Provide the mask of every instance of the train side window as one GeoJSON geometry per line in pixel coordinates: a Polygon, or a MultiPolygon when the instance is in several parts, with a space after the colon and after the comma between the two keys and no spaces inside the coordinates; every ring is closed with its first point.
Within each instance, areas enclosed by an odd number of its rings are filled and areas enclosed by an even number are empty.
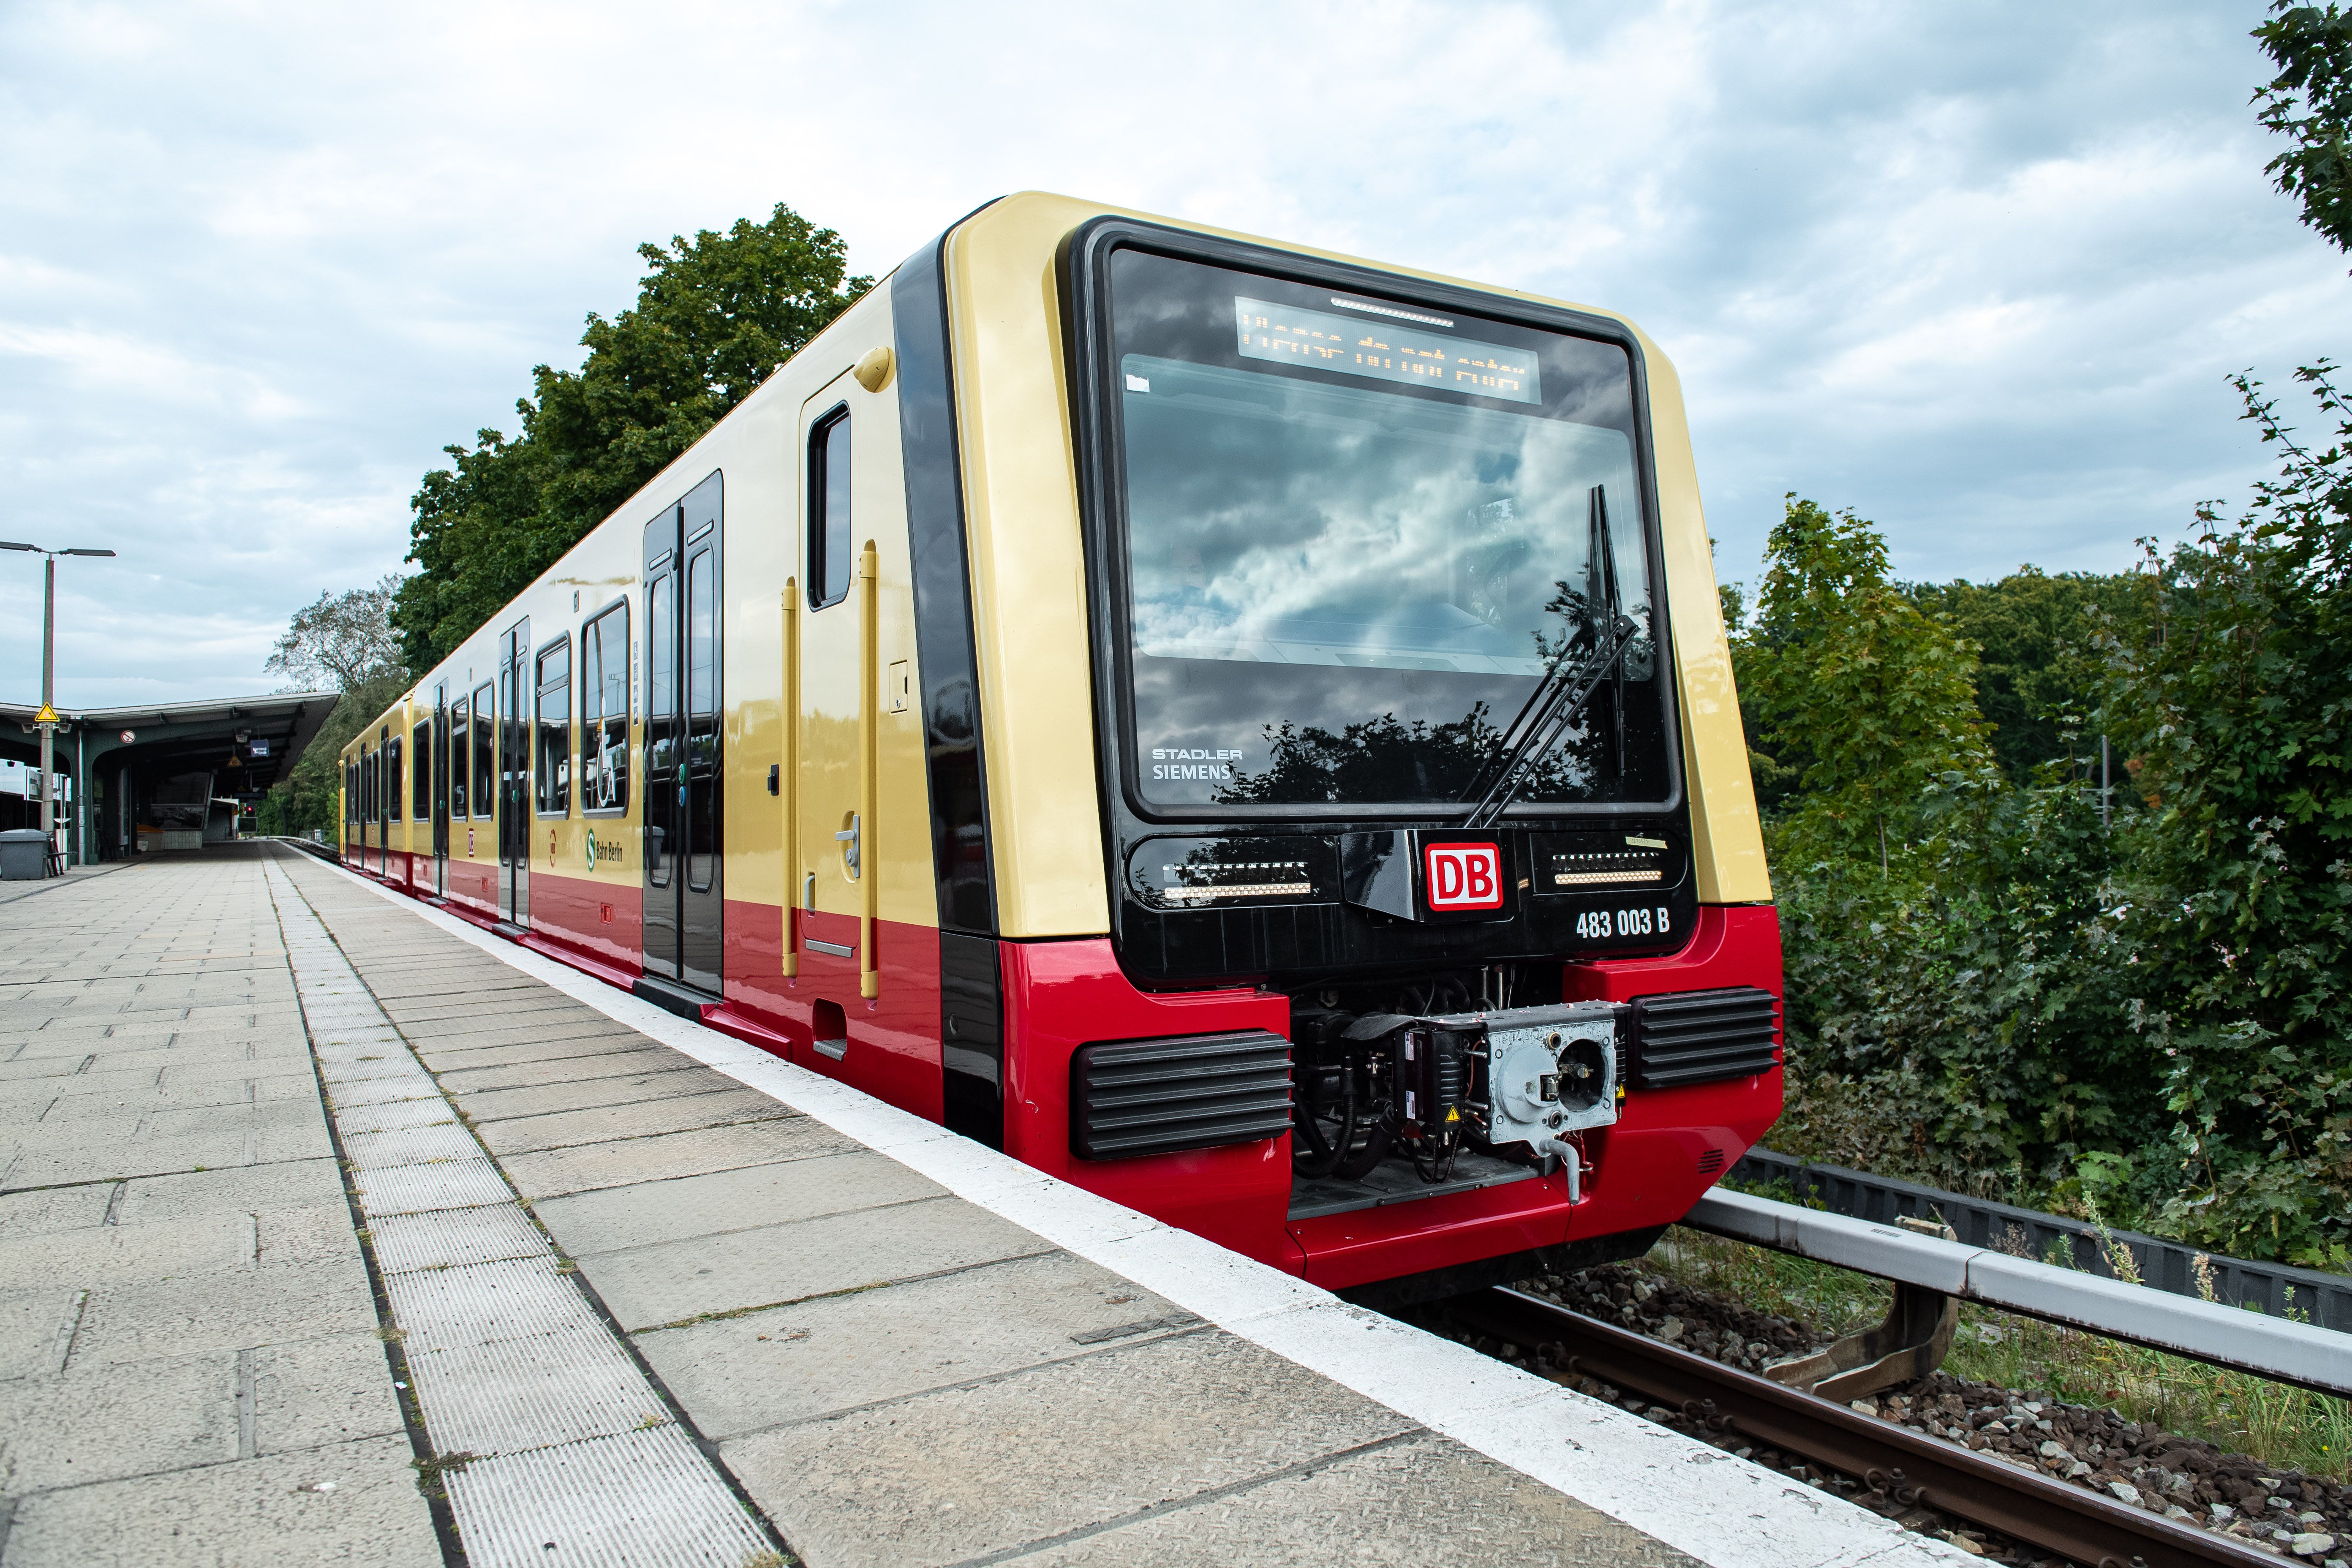
{"type": "Polygon", "coordinates": [[[474,720],[472,772],[477,784],[472,801],[472,816],[478,820],[492,817],[494,810],[498,768],[493,685],[487,682],[477,688],[472,701],[474,720]]]}
{"type": "Polygon", "coordinates": [[[619,814],[628,806],[629,699],[629,613],[625,600],[598,615],[583,627],[581,642],[581,766],[583,813],[619,814]]]}
{"type": "Polygon", "coordinates": [[[449,814],[454,819],[468,816],[470,735],[470,714],[468,700],[461,696],[452,707],[449,726],[448,756],[450,797],[449,814]]]}
{"type": "Polygon", "coordinates": [[[389,819],[396,820],[401,818],[404,807],[404,736],[387,731],[383,743],[383,752],[386,778],[384,792],[384,815],[389,819]]]}
{"type": "Polygon", "coordinates": [[[827,415],[812,431],[809,461],[810,513],[808,548],[810,603],[813,608],[822,608],[842,601],[848,592],[853,564],[850,421],[846,405],[827,415]]]}
{"type": "Polygon", "coordinates": [[[430,720],[417,723],[413,729],[410,746],[411,816],[415,821],[425,821],[431,815],[430,720]]]}
{"type": "Polygon", "coordinates": [[[362,823],[373,821],[374,754],[363,745],[361,750],[358,772],[360,784],[361,819],[362,823]]]}
{"type": "Polygon", "coordinates": [[[570,722],[570,686],[571,647],[567,637],[538,654],[536,662],[538,813],[546,816],[567,816],[570,813],[572,743],[570,722]]]}

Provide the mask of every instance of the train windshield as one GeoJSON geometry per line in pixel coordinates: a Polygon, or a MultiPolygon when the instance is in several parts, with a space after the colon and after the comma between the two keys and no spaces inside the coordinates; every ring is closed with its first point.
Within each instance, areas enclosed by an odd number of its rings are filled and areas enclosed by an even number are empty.
{"type": "Polygon", "coordinates": [[[1562,741],[1532,771],[1520,800],[1558,805],[1661,802],[1672,786],[1630,365],[1618,345],[1125,249],[1111,271],[1136,783],[1145,799],[1162,805],[1438,805],[1461,800],[1496,757],[1499,734],[1549,672],[1616,645],[1624,651],[1562,741]]]}

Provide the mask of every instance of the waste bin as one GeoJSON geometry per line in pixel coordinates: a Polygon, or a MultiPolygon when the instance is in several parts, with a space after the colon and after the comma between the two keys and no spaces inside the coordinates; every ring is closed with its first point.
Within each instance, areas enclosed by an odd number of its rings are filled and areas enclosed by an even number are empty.
{"type": "Polygon", "coordinates": [[[39,879],[47,875],[48,836],[37,828],[0,831],[0,880],[39,879]]]}

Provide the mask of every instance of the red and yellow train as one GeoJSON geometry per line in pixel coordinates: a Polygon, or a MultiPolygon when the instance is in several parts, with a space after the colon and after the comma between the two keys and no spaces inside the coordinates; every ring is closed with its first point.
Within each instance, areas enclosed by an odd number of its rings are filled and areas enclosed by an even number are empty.
{"type": "Polygon", "coordinates": [[[1128,1205],[1332,1289],[1431,1289],[1642,1253],[1779,1115],[1780,945],[1679,385],[1666,358],[1624,319],[1590,309],[1032,193],[986,205],[908,259],[371,725],[345,752],[345,862],[620,985],[1128,1205]]]}

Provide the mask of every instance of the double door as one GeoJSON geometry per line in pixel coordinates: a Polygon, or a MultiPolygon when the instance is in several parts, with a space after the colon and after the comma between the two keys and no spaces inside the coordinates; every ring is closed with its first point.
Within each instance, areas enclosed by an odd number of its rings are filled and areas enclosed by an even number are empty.
{"type": "Polygon", "coordinates": [[[722,480],[716,472],[647,524],[644,535],[646,689],[644,961],[646,971],[718,996],[723,974],[723,898],[722,480]]]}
{"type": "MultiPolygon", "coordinates": [[[[436,688],[429,751],[432,872],[432,889],[435,899],[446,900],[448,889],[448,860],[450,850],[450,816],[451,726],[446,687],[443,685],[436,688]]],[[[426,766],[426,759],[419,758],[416,765],[426,766]]]]}

